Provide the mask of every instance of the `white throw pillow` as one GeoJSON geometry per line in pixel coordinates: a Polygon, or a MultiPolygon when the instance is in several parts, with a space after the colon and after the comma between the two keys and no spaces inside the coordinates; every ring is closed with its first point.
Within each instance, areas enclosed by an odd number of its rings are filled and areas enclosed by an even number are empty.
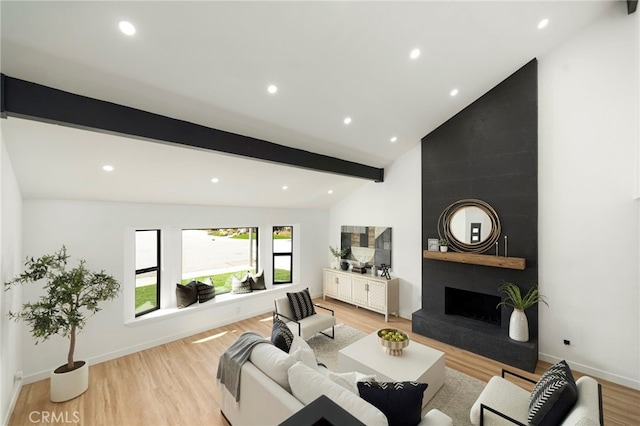
{"type": "Polygon", "coordinates": [[[351,372],[341,373],[329,372],[327,376],[329,380],[343,387],[353,393],[359,396],[359,393],[357,383],[360,381],[376,381],[376,375],[366,375],[362,373],[358,372],[351,372]]]}
{"type": "Polygon", "coordinates": [[[288,379],[288,370],[296,361],[293,357],[270,343],[261,343],[254,346],[249,359],[256,367],[290,393],[291,391],[288,379]]]}
{"type": "Polygon", "coordinates": [[[309,351],[313,352],[313,350],[303,338],[294,333],[294,337],[290,348],[290,353],[295,351],[296,350],[300,347],[306,350],[311,350],[309,351]]]}
{"type": "Polygon", "coordinates": [[[294,351],[288,354],[297,361],[301,362],[305,365],[315,370],[318,368],[314,352],[312,350],[303,348],[304,347],[299,347],[294,351]]]}
{"type": "Polygon", "coordinates": [[[289,382],[293,396],[305,405],[309,404],[322,395],[325,395],[359,420],[368,426],[388,426],[388,422],[385,416],[381,411],[358,396],[331,381],[313,369],[300,362],[296,362],[289,370],[289,382]]]}

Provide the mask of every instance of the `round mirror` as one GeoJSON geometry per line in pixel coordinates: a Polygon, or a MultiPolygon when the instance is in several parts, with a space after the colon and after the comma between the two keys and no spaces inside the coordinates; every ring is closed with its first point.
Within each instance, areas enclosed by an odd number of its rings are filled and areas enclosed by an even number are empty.
{"type": "Polygon", "coordinates": [[[499,238],[501,233],[501,225],[496,212],[489,204],[481,200],[473,199],[465,199],[453,203],[444,210],[439,219],[438,228],[440,239],[447,239],[451,248],[455,251],[480,253],[489,250],[499,238]]]}
{"type": "Polygon", "coordinates": [[[459,241],[468,244],[478,244],[487,240],[491,234],[492,224],[491,219],[484,209],[474,206],[460,207],[451,215],[450,222],[450,228],[452,236],[459,241]]]}

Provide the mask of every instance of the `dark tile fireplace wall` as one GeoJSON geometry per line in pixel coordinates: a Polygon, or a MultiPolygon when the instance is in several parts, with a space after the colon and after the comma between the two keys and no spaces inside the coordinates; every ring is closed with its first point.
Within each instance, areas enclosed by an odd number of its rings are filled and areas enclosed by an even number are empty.
{"type": "MultiPolygon", "coordinates": [[[[537,61],[534,59],[477,100],[422,139],[422,248],[427,249],[427,239],[438,237],[437,224],[441,211],[454,201],[469,198],[483,199],[495,208],[502,224],[499,252],[504,256],[504,236],[508,235],[508,255],[527,259],[525,271],[423,259],[422,276],[422,309],[413,313],[413,331],[522,369],[532,371],[536,368],[538,352],[538,306],[526,310],[530,329],[530,341],[526,343],[515,342],[508,337],[508,326],[511,309],[502,308],[500,325],[461,316],[445,314],[445,287],[475,292],[491,296],[498,296],[497,287],[504,280],[515,282],[525,291],[538,281],[537,232],[538,210],[537,169],[537,61]]],[[[484,254],[496,255],[493,249],[484,254]]]]}

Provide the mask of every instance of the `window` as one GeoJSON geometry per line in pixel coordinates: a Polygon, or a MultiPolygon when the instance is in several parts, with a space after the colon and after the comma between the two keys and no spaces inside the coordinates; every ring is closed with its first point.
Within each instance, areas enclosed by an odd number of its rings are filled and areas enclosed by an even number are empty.
{"type": "Polygon", "coordinates": [[[274,284],[292,283],[293,247],[293,226],[281,226],[279,227],[273,227],[273,235],[272,239],[273,243],[273,269],[274,284]]]}
{"type": "Polygon", "coordinates": [[[135,316],[137,317],[156,310],[160,308],[160,230],[137,230],[135,235],[135,316]]]}
{"type": "Polygon", "coordinates": [[[258,228],[227,228],[191,229],[182,231],[182,283],[185,284],[193,280],[206,281],[210,279],[215,288],[216,294],[230,293],[232,285],[232,276],[242,278],[247,271],[257,272],[258,258],[258,228]]]}

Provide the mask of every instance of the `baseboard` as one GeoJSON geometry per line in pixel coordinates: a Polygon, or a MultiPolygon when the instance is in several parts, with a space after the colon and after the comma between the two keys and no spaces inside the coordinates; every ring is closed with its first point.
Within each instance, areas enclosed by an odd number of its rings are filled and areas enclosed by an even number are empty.
{"type": "Polygon", "coordinates": [[[24,379],[19,379],[21,380],[16,381],[13,388],[13,394],[4,419],[2,419],[2,425],[4,426],[8,425],[12,414],[18,399],[22,386],[24,379]]]}
{"type": "MultiPolygon", "coordinates": [[[[148,349],[178,340],[210,330],[219,327],[256,316],[272,312],[272,308],[264,308],[236,316],[210,323],[204,326],[150,341],[111,352],[87,359],[90,366],[125,356],[148,349]]],[[[24,384],[28,384],[49,378],[51,370],[43,371],[27,375],[23,379],[24,384]]]]}
{"type": "MultiPolygon", "coordinates": [[[[570,359],[565,359],[572,369],[584,374],[608,381],[614,383],[637,390],[640,390],[640,380],[636,380],[618,375],[582,364],[571,361],[570,359]]],[[[541,353],[539,353],[539,359],[550,363],[554,364],[563,360],[564,359],[541,353]]]]}

